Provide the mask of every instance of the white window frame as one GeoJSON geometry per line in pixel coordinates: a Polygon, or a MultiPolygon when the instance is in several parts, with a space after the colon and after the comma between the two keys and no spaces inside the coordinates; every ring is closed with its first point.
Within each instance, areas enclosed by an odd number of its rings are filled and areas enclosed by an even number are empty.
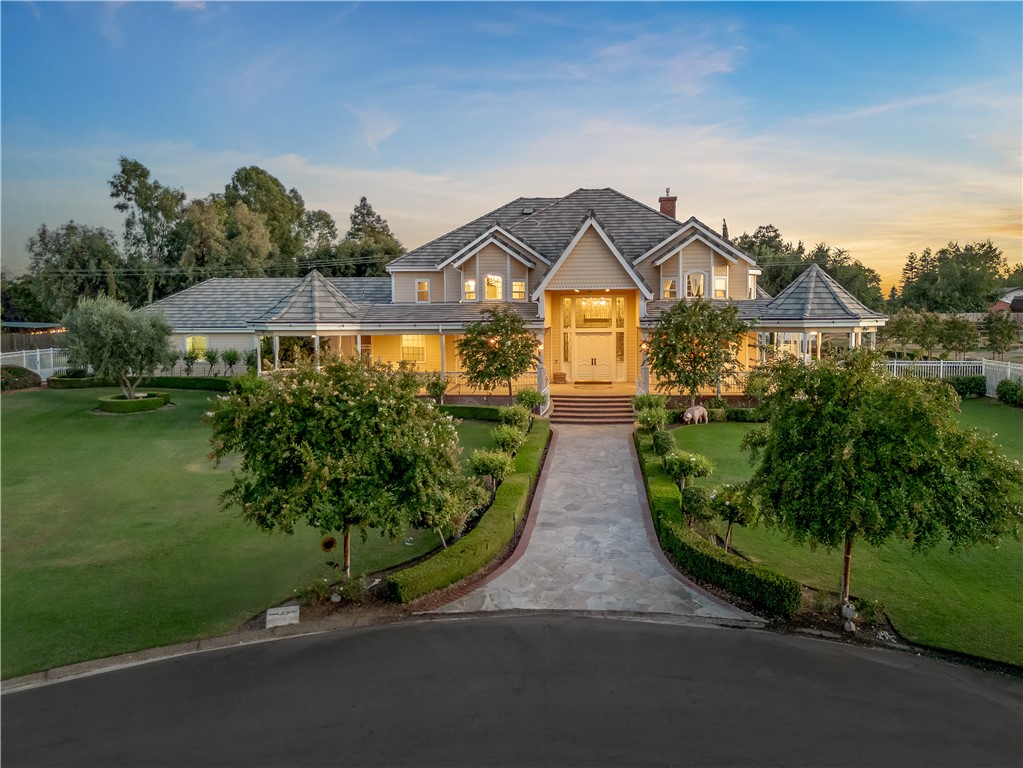
{"type": "Polygon", "coordinates": [[[416,303],[429,303],[430,299],[430,282],[429,278],[424,280],[416,280],[416,303]],[[425,292],[425,298],[423,298],[423,293],[425,292]],[[424,290],[422,286],[425,286],[425,291],[424,290]]]}
{"type": "Polygon", "coordinates": [[[713,298],[718,299],[728,299],[728,279],[727,275],[715,275],[712,280],[713,286],[713,298]],[[720,281],[721,289],[718,288],[718,281],[720,281]],[[718,291],[720,290],[722,295],[718,297],[718,291]]]}
{"type": "Polygon", "coordinates": [[[404,334],[401,337],[401,359],[404,361],[411,361],[417,363],[425,362],[426,357],[426,336],[421,334],[408,335],[404,334]]]}
{"type": "Polygon", "coordinates": [[[671,278],[666,278],[662,280],[662,287],[661,298],[664,300],[672,300],[678,298],[678,279],[673,277],[671,278]]]}
{"type": "Polygon", "coordinates": [[[477,282],[475,278],[470,277],[465,279],[463,282],[463,300],[468,301],[478,301],[478,295],[477,282]],[[471,285],[471,292],[470,289],[470,283],[471,285]]]}
{"type": "Polygon", "coordinates": [[[524,301],[527,293],[527,285],[525,280],[511,280],[511,299],[514,301],[524,301]],[[522,288],[518,288],[519,285],[522,288]]]}
{"type": "Polygon", "coordinates": [[[484,279],[484,300],[489,301],[504,301],[504,291],[503,287],[504,281],[504,276],[496,273],[487,273],[484,279]],[[491,283],[492,279],[497,290],[497,296],[492,298],[490,294],[491,283]]]}
{"type": "Polygon", "coordinates": [[[685,294],[686,298],[707,298],[706,294],[707,282],[708,282],[706,273],[702,271],[690,271],[685,273],[685,294]],[[701,296],[690,292],[690,278],[694,276],[700,276],[702,279],[702,285],[703,291],[701,296]]]}
{"type": "Polygon", "coordinates": [[[756,299],[756,275],[752,274],[749,274],[747,284],[747,299],[756,299]]]}

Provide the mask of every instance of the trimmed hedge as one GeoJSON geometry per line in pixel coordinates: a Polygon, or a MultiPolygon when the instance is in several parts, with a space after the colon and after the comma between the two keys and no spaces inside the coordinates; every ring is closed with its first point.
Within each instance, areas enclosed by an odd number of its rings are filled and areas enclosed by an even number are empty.
{"type": "Polygon", "coordinates": [[[450,405],[446,404],[437,406],[441,413],[457,418],[474,420],[493,421],[497,422],[501,420],[501,408],[497,406],[450,405]]]}
{"type": "Polygon", "coordinates": [[[1008,405],[1019,407],[1023,407],[1023,385],[1009,379],[1004,379],[998,383],[996,390],[996,395],[999,400],[1008,405]]]}
{"type": "Polygon", "coordinates": [[[504,550],[513,537],[516,525],[524,514],[530,486],[530,475],[521,473],[509,475],[498,489],[494,502],[473,530],[428,560],[394,574],[387,578],[386,586],[388,595],[396,601],[407,603],[421,596],[448,586],[468,576],[488,564],[504,550]]]}
{"type": "Polygon", "coordinates": [[[41,377],[35,372],[31,370],[20,366],[8,365],[4,366],[0,366],[0,390],[7,391],[26,389],[41,386],[41,377]]]}
{"type": "Polygon", "coordinates": [[[672,520],[665,520],[660,527],[660,541],[662,546],[686,572],[695,578],[717,585],[749,600],[765,611],[775,615],[792,616],[801,605],[801,588],[797,582],[761,566],[750,563],[721,549],[696,534],[683,524],[672,520]]]}
{"type": "Polygon", "coordinates": [[[95,376],[50,376],[47,381],[47,386],[51,389],[75,389],[111,386],[112,384],[103,378],[95,376]]]}
{"type": "Polygon", "coordinates": [[[238,377],[200,377],[178,376],[156,376],[143,378],[140,386],[194,390],[202,390],[224,392],[232,391],[234,384],[238,381],[238,377]]]}
{"type": "Polygon", "coordinates": [[[679,567],[695,578],[720,586],[737,595],[747,599],[766,612],[790,617],[800,607],[801,591],[799,583],[761,566],[752,564],[720,548],[693,532],[682,520],[681,494],[677,486],[663,471],[660,460],[637,430],[634,434],[634,441],[643,472],[650,511],[662,549],[672,555],[679,567]]]}
{"type": "Polygon", "coordinates": [[[982,375],[971,375],[969,376],[954,376],[943,379],[944,383],[951,385],[956,391],[960,398],[965,399],[972,397],[985,397],[987,392],[986,378],[982,375]]]}
{"type": "Polygon", "coordinates": [[[729,408],[725,411],[726,421],[750,423],[760,423],[768,421],[766,415],[762,408],[748,408],[739,407],[735,408],[729,408]]]}
{"type": "Polygon", "coordinates": [[[144,397],[128,400],[121,394],[105,396],[99,398],[100,409],[106,412],[126,414],[155,410],[170,402],[170,395],[166,393],[145,393],[144,397]]]}
{"type": "Polygon", "coordinates": [[[525,441],[519,448],[514,458],[513,472],[529,474],[531,487],[536,480],[539,470],[541,458],[550,438],[550,424],[548,419],[534,419],[532,428],[525,441]]]}

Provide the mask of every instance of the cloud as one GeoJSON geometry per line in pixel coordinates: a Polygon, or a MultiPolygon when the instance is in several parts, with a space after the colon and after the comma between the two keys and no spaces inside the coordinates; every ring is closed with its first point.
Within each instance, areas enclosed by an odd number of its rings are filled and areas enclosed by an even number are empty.
{"type": "Polygon", "coordinates": [[[173,6],[176,10],[199,11],[206,11],[206,3],[201,0],[175,0],[173,6]]]}
{"type": "Polygon", "coordinates": [[[378,151],[379,144],[395,133],[400,127],[398,120],[378,106],[360,107],[347,106],[348,108],[357,118],[365,140],[368,146],[374,153],[378,151]]]}
{"type": "Polygon", "coordinates": [[[99,18],[99,30],[102,36],[112,45],[119,48],[124,45],[123,35],[118,18],[119,13],[128,3],[124,0],[120,0],[116,2],[105,2],[103,12],[99,18]]]}

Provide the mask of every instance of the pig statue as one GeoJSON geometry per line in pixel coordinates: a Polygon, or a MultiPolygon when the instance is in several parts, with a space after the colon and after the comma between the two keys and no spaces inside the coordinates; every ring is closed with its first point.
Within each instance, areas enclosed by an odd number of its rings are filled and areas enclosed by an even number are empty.
{"type": "Polygon", "coordinates": [[[683,415],[682,423],[686,425],[690,424],[709,423],[708,412],[703,406],[692,406],[685,411],[683,415]]]}

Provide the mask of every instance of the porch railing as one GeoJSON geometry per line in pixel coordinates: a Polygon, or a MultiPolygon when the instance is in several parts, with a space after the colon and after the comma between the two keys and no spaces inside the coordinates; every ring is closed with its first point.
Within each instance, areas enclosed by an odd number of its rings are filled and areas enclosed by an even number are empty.
{"type": "MultiPolygon", "coordinates": [[[[489,396],[507,396],[508,391],[507,382],[502,382],[492,389],[485,389],[475,388],[470,385],[464,372],[458,371],[449,371],[442,374],[448,387],[444,395],[489,396]]],[[[513,394],[523,390],[532,390],[545,391],[538,384],[537,370],[532,370],[512,379],[512,390],[513,394]]],[[[442,375],[440,371],[418,371],[425,384],[426,379],[442,375]]],[[[549,387],[549,383],[544,382],[544,386],[549,387]]]]}

